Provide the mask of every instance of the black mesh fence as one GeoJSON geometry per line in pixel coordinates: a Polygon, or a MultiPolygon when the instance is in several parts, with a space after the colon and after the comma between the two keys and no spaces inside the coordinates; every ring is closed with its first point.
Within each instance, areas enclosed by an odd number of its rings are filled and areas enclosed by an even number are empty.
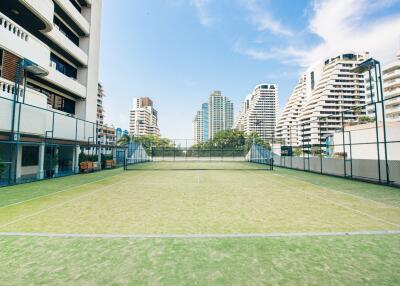
{"type": "Polygon", "coordinates": [[[72,115],[0,97],[0,186],[4,186],[21,183],[75,174],[82,172],[91,172],[121,166],[123,167],[126,149],[112,144],[99,144],[99,136],[98,131],[103,127],[93,122],[82,120],[72,115]]]}
{"type": "Polygon", "coordinates": [[[312,114],[300,119],[300,124],[279,130],[273,144],[274,164],[281,167],[290,168],[318,173],[363,180],[389,185],[400,186],[400,117],[394,118],[388,115],[400,109],[400,105],[394,109],[388,103],[388,99],[344,110],[328,110],[329,115],[316,117],[312,114]]]}

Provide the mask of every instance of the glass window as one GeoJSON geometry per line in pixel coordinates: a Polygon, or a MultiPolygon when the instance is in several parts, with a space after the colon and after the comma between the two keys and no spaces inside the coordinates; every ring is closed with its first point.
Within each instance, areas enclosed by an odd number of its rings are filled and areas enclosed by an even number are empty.
{"type": "Polygon", "coordinates": [[[57,70],[67,76],[76,79],[77,77],[77,69],[59,57],[53,53],[51,53],[50,58],[51,62],[55,64],[57,70]]]}
{"type": "Polygon", "coordinates": [[[38,165],[39,157],[39,147],[37,146],[23,146],[22,149],[22,161],[21,165],[24,166],[34,166],[38,165]]]}

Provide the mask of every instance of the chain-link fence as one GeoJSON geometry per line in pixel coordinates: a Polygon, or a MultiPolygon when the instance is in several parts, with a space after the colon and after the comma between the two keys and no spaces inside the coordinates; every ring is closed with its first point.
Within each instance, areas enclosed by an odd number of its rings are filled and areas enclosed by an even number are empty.
{"type": "Polygon", "coordinates": [[[126,147],[119,147],[114,144],[100,144],[98,132],[101,128],[98,124],[80,119],[68,114],[23,103],[0,97],[0,186],[9,185],[75,174],[82,172],[89,172],[123,166],[126,151],[126,147]]]}
{"type": "Polygon", "coordinates": [[[278,130],[272,146],[274,155],[274,164],[278,166],[325,174],[370,181],[385,184],[400,186],[400,117],[391,116],[394,114],[400,114],[400,97],[398,96],[345,110],[326,110],[327,116],[323,116],[324,111],[319,112],[320,116],[316,116],[312,113],[300,118],[300,124],[286,127],[278,130]]]}

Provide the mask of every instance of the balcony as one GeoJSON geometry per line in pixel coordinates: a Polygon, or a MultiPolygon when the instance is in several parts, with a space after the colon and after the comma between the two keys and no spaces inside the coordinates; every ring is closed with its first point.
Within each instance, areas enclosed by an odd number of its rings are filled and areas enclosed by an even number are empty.
{"type": "Polygon", "coordinates": [[[81,98],[86,98],[86,87],[77,81],[76,79],[68,77],[60,72],[56,70],[55,66],[53,64],[49,69],[49,75],[44,78],[45,79],[50,82],[58,86],[63,89],[68,91],[81,98]]]}
{"type": "Polygon", "coordinates": [[[82,15],[73,5],[70,1],[60,0],[54,0],[68,16],[79,28],[86,36],[89,35],[90,29],[89,23],[87,21],[82,15]]]}
{"type": "Polygon", "coordinates": [[[388,72],[383,75],[383,78],[384,82],[385,82],[392,79],[400,78],[400,66],[399,69],[391,71],[392,72],[388,72]]]}
{"type": "Polygon", "coordinates": [[[400,78],[396,78],[394,79],[388,80],[384,82],[384,85],[385,89],[391,89],[400,87],[400,78]]]}
{"type": "Polygon", "coordinates": [[[86,53],[80,48],[76,45],[58,29],[54,28],[51,32],[45,34],[49,38],[64,50],[81,64],[86,67],[88,63],[88,57],[86,53]]]}
{"type": "Polygon", "coordinates": [[[396,89],[386,90],[385,88],[384,95],[385,99],[387,99],[400,96],[400,88],[394,88],[396,89]]]}
{"type": "MultiPolygon", "coordinates": [[[[41,93],[31,89],[27,88],[26,90],[25,103],[43,108],[47,108],[47,96],[41,93]]],[[[0,77],[0,97],[3,97],[12,100],[14,99],[14,83],[6,79],[0,77]]],[[[21,101],[23,100],[23,87],[21,87],[20,90],[20,95],[18,100],[21,101]]]]}
{"type": "MultiPolygon", "coordinates": [[[[15,128],[17,128],[17,122],[20,121],[19,130],[22,136],[38,136],[44,138],[49,131],[53,131],[54,140],[55,139],[86,142],[96,137],[96,124],[94,123],[78,119],[68,114],[34,106],[28,104],[18,103],[16,104],[21,105],[19,120],[15,120],[15,128]]],[[[12,100],[0,97],[0,131],[6,132],[6,133],[11,131],[11,123],[13,104],[12,100]]],[[[19,111],[19,106],[15,109],[19,111]]]]}
{"type": "Polygon", "coordinates": [[[4,14],[0,13],[0,37],[5,49],[11,51],[18,56],[22,58],[26,58],[34,62],[40,66],[45,67],[49,67],[50,57],[50,49],[40,41],[31,34],[7,17],[4,14]]]}
{"type": "Polygon", "coordinates": [[[52,0],[1,0],[0,11],[11,17],[15,17],[15,20],[23,26],[31,28],[32,30],[48,32],[53,28],[54,4],[52,0]]]}

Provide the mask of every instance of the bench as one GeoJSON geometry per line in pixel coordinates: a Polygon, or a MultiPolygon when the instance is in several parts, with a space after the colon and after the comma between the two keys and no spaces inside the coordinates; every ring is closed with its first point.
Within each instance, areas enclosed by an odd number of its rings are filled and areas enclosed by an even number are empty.
{"type": "Polygon", "coordinates": [[[87,173],[95,171],[94,170],[94,166],[93,162],[89,161],[84,161],[79,164],[80,168],[80,172],[87,172],[87,173]]]}
{"type": "Polygon", "coordinates": [[[115,163],[114,160],[105,160],[105,167],[106,169],[110,169],[115,167],[115,163]]]}

